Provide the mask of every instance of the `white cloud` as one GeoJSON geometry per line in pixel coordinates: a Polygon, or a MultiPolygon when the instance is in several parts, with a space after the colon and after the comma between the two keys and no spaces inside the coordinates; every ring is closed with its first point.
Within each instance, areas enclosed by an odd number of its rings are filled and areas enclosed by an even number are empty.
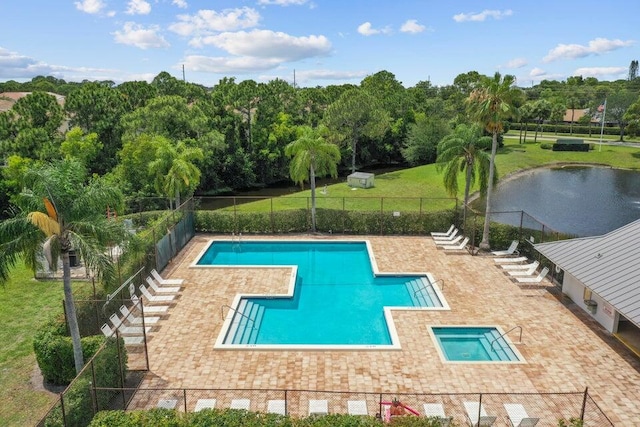
{"type": "Polygon", "coordinates": [[[81,11],[90,14],[97,14],[105,7],[105,3],[101,0],[83,0],[81,1],[75,2],[76,8],[81,11]]]}
{"type": "Polygon", "coordinates": [[[547,74],[543,69],[536,67],[532,69],[529,74],[530,77],[538,77],[547,74]]]}
{"type": "Polygon", "coordinates": [[[577,69],[573,72],[573,76],[594,77],[609,77],[617,79],[626,77],[628,72],[628,67],[583,67],[577,69]]]}
{"type": "Polygon", "coordinates": [[[410,19],[403,23],[400,29],[401,32],[410,33],[414,34],[419,33],[425,31],[426,27],[423,25],[418,24],[417,20],[413,19],[410,19]]]}
{"type": "Polygon", "coordinates": [[[151,11],[151,4],[144,0],[129,0],[127,9],[125,13],[132,15],[138,14],[143,15],[149,14],[151,11]]]}
{"type": "Polygon", "coordinates": [[[186,0],[172,0],[172,4],[175,5],[180,8],[187,8],[188,6],[186,0]]]}
{"type": "MultiPolygon", "coordinates": [[[[371,73],[364,71],[346,71],[324,70],[296,70],[295,77],[296,77],[295,82],[297,86],[303,85],[308,82],[313,81],[313,82],[325,80],[330,81],[337,81],[354,80],[359,81],[371,73]]],[[[283,75],[267,75],[263,74],[257,78],[261,81],[271,81],[277,79],[283,80],[293,84],[293,77],[291,74],[283,75]]]]}
{"type": "Polygon", "coordinates": [[[484,21],[488,18],[493,18],[497,20],[504,18],[513,14],[512,10],[507,9],[502,11],[498,10],[485,10],[479,13],[463,13],[457,14],[453,16],[454,21],[459,22],[466,22],[470,21],[475,22],[480,22],[484,21]]]}
{"type": "Polygon", "coordinates": [[[185,36],[201,33],[228,31],[255,27],[261,18],[260,14],[254,9],[246,7],[241,8],[226,9],[221,12],[213,10],[200,10],[194,15],[178,15],[179,22],[174,23],[169,26],[170,30],[180,35],[185,36]]]}
{"type": "Polygon", "coordinates": [[[508,68],[512,69],[517,68],[521,68],[527,65],[528,61],[524,58],[514,58],[507,62],[504,66],[504,68],[508,68]]]}
{"type": "Polygon", "coordinates": [[[168,47],[169,43],[159,34],[159,26],[150,26],[146,28],[133,22],[126,22],[121,31],[117,31],[113,33],[115,41],[118,43],[135,46],[141,49],[156,48],[168,47]]]}
{"type": "Polygon", "coordinates": [[[255,30],[248,32],[243,31],[235,32],[227,32],[216,35],[204,37],[196,40],[193,44],[200,45],[212,45],[224,50],[232,55],[242,57],[267,58],[282,62],[293,61],[312,57],[329,55],[331,48],[331,44],[325,36],[318,36],[296,37],[280,32],[275,32],[268,30],[255,30]]]}
{"type": "Polygon", "coordinates": [[[269,59],[254,57],[210,57],[198,55],[191,55],[186,57],[183,63],[186,70],[190,71],[216,73],[222,74],[227,73],[250,73],[258,71],[264,71],[275,68],[280,65],[281,61],[274,59],[269,59]]]}
{"type": "Polygon", "coordinates": [[[258,4],[263,5],[278,5],[282,6],[297,5],[302,5],[308,2],[308,0],[258,0],[258,4]]]}
{"type": "Polygon", "coordinates": [[[544,62],[549,62],[561,59],[572,59],[585,57],[591,55],[598,55],[612,51],[620,48],[629,46],[635,43],[635,41],[631,40],[624,41],[619,39],[611,40],[604,38],[597,38],[588,42],[588,45],[570,44],[561,44],[550,50],[548,54],[543,59],[544,62]]]}
{"type": "Polygon", "coordinates": [[[385,27],[381,29],[377,29],[373,28],[371,23],[370,22],[366,22],[357,27],[358,34],[359,33],[365,36],[369,36],[379,34],[389,34],[391,31],[389,27],[385,27]]]}

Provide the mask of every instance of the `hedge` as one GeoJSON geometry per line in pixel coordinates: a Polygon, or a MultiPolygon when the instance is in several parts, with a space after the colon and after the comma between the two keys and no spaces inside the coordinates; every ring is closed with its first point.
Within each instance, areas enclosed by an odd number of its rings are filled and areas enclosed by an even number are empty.
{"type": "MultiPolygon", "coordinates": [[[[452,223],[457,223],[458,213],[455,209],[437,212],[422,213],[418,212],[401,212],[398,216],[391,212],[367,211],[347,211],[331,209],[316,209],[316,228],[318,232],[349,234],[418,235],[427,234],[431,231],[447,230],[452,223]]],[[[196,211],[196,228],[197,232],[220,233],[242,233],[263,234],[302,233],[310,231],[310,213],[303,209],[268,212],[232,212],[223,210],[209,211],[196,211]]]]}
{"type": "MultiPolygon", "coordinates": [[[[175,410],[159,409],[154,409],[146,411],[112,411],[98,412],[89,427],[109,427],[113,426],[128,427],[156,426],[161,427],[196,427],[213,426],[236,427],[379,427],[383,425],[381,421],[371,416],[357,416],[342,414],[332,414],[324,416],[312,416],[301,418],[228,409],[208,409],[198,412],[190,413],[179,413],[175,410]]],[[[422,417],[403,417],[394,419],[390,425],[400,427],[434,427],[442,425],[438,419],[422,417]]],[[[459,426],[454,421],[451,426],[459,426]]]]}

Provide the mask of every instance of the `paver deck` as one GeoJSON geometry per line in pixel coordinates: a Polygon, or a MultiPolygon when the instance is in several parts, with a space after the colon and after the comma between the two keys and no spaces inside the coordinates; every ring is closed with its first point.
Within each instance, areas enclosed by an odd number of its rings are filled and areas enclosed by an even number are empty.
{"type": "MultiPolygon", "coordinates": [[[[237,293],[281,293],[287,290],[290,269],[194,268],[189,267],[210,240],[229,236],[197,235],[162,274],[166,276],[185,279],[184,289],[178,302],[150,335],[149,348],[150,371],[141,386],[147,388],[191,388],[294,389],[397,393],[558,392],[582,391],[588,385],[590,395],[616,425],[633,426],[640,420],[640,360],[573,304],[542,287],[527,289],[514,284],[489,257],[447,253],[437,249],[430,237],[328,236],[251,236],[243,239],[370,240],[380,271],[430,272],[436,280],[444,280],[444,293],[451,311],[394,311],[394,317],[402,349],[378,351],[303,351],[227,350],[213,349],[223,323],[221,306],[231,303],[237,293]],[[505,331],[517,325],[524,327],[522,343],[515,345],[528,363],[522,364],[442,364],[428,333],[428,325],[475,325],[498,325],[505,331]]],[[[518,341],[515,333],[511,341],[518,341]]]]}

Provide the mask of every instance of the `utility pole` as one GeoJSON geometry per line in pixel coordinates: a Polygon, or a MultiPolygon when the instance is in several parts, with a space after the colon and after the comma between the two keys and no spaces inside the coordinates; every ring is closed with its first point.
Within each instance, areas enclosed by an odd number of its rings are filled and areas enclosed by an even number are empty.
{"type": "Polygon", "coordinates": [[[186,81],[185,76],[185,68],[183,63],[182,65],[182,70],[183,78],[183,82],[186,81]]]}

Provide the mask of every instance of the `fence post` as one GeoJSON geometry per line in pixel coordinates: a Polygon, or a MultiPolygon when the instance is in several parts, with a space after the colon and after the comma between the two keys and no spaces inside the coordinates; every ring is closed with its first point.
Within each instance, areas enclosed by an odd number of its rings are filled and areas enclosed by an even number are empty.
{"type": "Polygon", "coordinates": [[[141,298],[139,301],[140,304],[141,314],[143,321],[143,331],[142,329],[143,335],[144,349],[146,366],[146,370],[149,371],[150,367],[149,360],[147,343],[146,330],[145,322],[144,317],[145,316],[144,309],[144,304],[141,298]]]}
{"type": "Polygon", "coordinates": [[[92,379],[91,388],[90,387],[92,397],[93,415],[95,416],[99,409],[97,400],[96,391],[96,380],[94,364],[92,359],[90,363],[92,379]]]}
{"type": "Polygon", "coordinates": [[[288,415],[288,390],[285,389],[284,393],[285,411],[285,415],[288,415]]]}
{"type": "Polygon", "coordinates": [[[186,389],[183,389],[184,408],[184,412],[187,413],[187,402],[186,393],[186,389]]]}
{"type": "Polygon", "coordinates": [[[345,198],[343,195],[342,200],[342,223],[343,221],[342,233],[345,233],[346,229],[346,225],[345,204],[345,198]]]}
{"type": "Polygon", "coordinates": [[[384,197],[381,197],[380,200],[380,234],[381,236],[384,235],[384,197]]]}
{"type": "MultiPolygon", "coordinates": [[[[125,381],[123,374],[123,368],[121,351],[120,342],[120,333],[116,327],[116,344],[118,352],[118,361],[119,373],[120,385],[121,389],[124,389],[125,381]]],[[[126,409],[126,400],[124,390],[122,390],[121,397],[122,395],[123,410],[126,409]]]]}
{"type": "Polygon", "coordinates": [[[479,396],[479,404],[478,408],[477,421],[476,425],[480,425],[480,420],[482,412],[482,393],[480,393],[479,396]]]}
{"type": "Polygon", "coordinates": [[[272,233],[275,233],[274,215],[273,204],[273,197],[271,197],[270,200],[270,217],[271,223],[272,233]]]}
{"type": "Polygon", "coordinates": [[[60,403],[62,416],[63,426],[67,426],[66,416],[65,412],[64,401],[64,394],[62,391],[60,394],[60,403]]]}
{"type": "Polygon", "coordinates": [[[586,408],[586,403],[588,395],[588,387],[586,387],[584,393],[582,405],[581,409],[580,420],[583,421],[584,421],[585,412],[586,408]]]}

